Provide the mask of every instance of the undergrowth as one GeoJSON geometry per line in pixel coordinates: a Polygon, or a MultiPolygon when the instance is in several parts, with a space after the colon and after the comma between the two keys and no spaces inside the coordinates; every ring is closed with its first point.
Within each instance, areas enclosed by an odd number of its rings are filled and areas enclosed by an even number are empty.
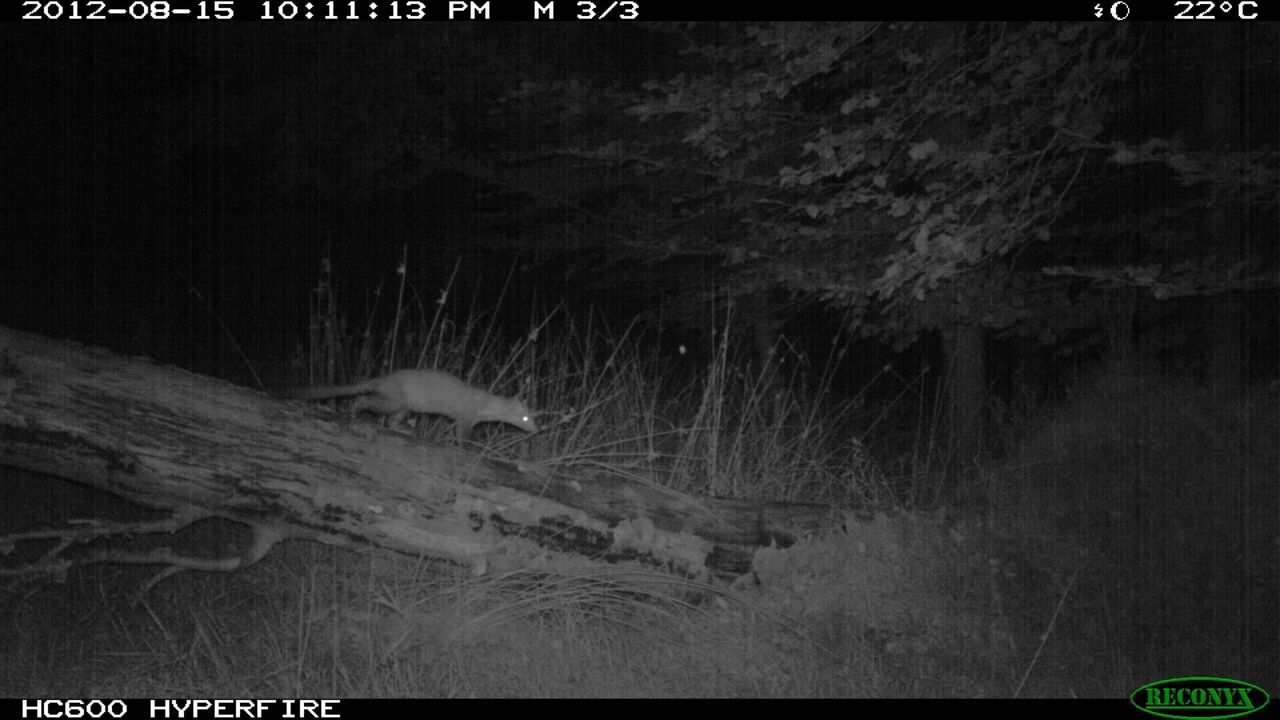
{"type": "MultiPolygon", "coordinates": [[[[583,467],[696,495],[824,504],[843,520],[791,549],[761,549],[754,572],[731,584],[696,582],[630,567],[552,560],[541,566],[479,576],[445,563],[291,543],[235,575],[181,574],[134,598],[147,573],[137,568],[77,567],[64,582],[5,594],[0,692],[31,696],[235,696],[518,697],[685,696],[1113,696],[1164,676],[1217,674],[1275,685],[1277,535],[1275,403],[1225,404],[1165,379],[1103,372],[1050,412],[1032,405],[998,407],[995,436],[1007,439],[1001,458],[962,468],[949,455],[937,408],[941,390],[918,378],[899,378],[898,401],[868,411],[864,390],[842,382],[838,351],[822,364],[781,348],[766,360],[736,351],[730,312],[699,353],[674,359],[659,354],[661,329],[613,331],[598,319],[579,320],[553,308],[513,334],[473,307],[454,313],[450,288],[428,296],[415,291],[402,267],[394,292],[375,292],[374,310],[358,331],[348,331],[330,277],[317,282],[307,343],[292,365],[296,383],[342,382],[404,367],[441,368],[500,395],[519,395],[538,411],[543,430],[529,437],[496,425],[480,433],[477,449],[556,467],[583,467]],[[393,295],[390,312],[380,312],[381,298],[393,295]]],[[[429,441],[451,442],[447,419],[421,421],[413,431],[429,441]]]]}

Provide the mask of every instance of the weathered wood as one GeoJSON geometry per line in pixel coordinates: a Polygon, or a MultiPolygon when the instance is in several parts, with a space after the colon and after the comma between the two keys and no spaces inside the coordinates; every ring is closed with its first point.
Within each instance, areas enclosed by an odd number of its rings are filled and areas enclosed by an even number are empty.
{"type": "Polygon", "coordinates": [[[261,541],[245,551],[240,565],[255,561],[280,537],[302,537],[339,545],[358,540],[395,550],[471,563],[476,569],[524,565],[551,551],[610,561],[632,558],[688,576],[746,573],[754,549],[767,544],[791,545],[797,533],[818,529],[830,518],[830,508],[692,497],[642,482],[482,457],[460,448],[435,446],[406,435],[362,426],[363,431],[318,416],[313,408],[182,370],[69,342],[52,340],[0,327],[0,464],[67,478],[182,517],[219,517],[243,522],[258,530],[261,541]]]}

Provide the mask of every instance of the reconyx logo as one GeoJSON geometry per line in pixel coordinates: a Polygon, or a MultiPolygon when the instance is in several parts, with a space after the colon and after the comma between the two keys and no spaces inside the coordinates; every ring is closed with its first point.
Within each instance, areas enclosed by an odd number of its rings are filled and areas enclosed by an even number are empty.
{"type": "Polygon", "coordinates": [[[1206,677],[1187,677],[1157,681],[1140,687],[1131,694],[1130,700],[1138,709],[1153,715],[1180,720],[1218,720],[1243,716],[1261,710],[1269,701],[1269,695],[1260,688],[1249,683],[1230,679],[1206,677]]]}

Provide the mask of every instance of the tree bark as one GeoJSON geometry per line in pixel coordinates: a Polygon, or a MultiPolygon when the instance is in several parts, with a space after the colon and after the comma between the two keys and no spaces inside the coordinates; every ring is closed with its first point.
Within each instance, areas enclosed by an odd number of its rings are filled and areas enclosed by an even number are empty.
{"type": "MultiPolygon", "coordinates": [[[[313,406],[285,401],[226,382],[69,342],[52,340],[0,327],[0,464],[67,478],[170,513],[174,518],[143,529],[168,533],[194,520],[217,517],[245,523],[256,531],[256,540],[238,556],[197,568],[229,570],[257,561],[278,540],[294,536],[338,545],[360,541],[395,550],[469,563],[478,572],[533,564],[555,552],[607,561],[634,560],[690,577],[749,573],[753,550],[766,545],[789,546],[799,533],[821,529],[834,518],[844,523],[865,517],[820,506],[699,498],[641,482],[483,457],[460,448],[434,446],[407,435],[323,419],[313,406]]],[[[94,526],[63,529],[63,540],[95,533],[94,526]]],[[[32,535],[0,537],[0,547],[37,537],[32,535]]],[[[171,562],[172,557],[157,555],[153,562],[171,562]]],[[[51,559],[64,570],[70,560],[51,559]]]]}

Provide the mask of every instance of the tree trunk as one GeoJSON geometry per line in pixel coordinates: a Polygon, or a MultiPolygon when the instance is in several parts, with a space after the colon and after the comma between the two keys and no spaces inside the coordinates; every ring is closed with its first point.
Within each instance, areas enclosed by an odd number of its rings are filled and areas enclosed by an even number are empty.
{"type": "Polygon", "coordinates": [[[766,290],[759,290],[740,296],[737,300],[740,309],[741,323],[747,328],[754,353],[754,359],[761,375],[766,375],[773,367],[776,353],[779,348],[781,321],[777,314],[771,291],[766,290]]]}
{"type": "MultiPolygon", "coordinates": [[[[280,539],[296,536],[339,545],[358,540],[399,551],[469,563],[478,572],[533,563],[555,551],[607,561],[635,560],[691,577],[748,573],[755,548],[773,543],[788,547],[799,533],[823,528],[831,517],[831,507],[700,498],[616,477],[548,469],[535,464],[488,459],[456,447],[437,447],[405,435],[321,419],[313,406],[281,400],[218,380],[68,342],[56,341],[0,327],[0,464],[67,478],[173,514],[163,522],[139,525],[79,525],[50,532],[0,536],[0,546],[55,537],[71,545],[103,537],[173,532],[197,520],[215,517],[246,523],[255,533],[254,541],[237,556],[204,564],[174,555],[108,553],[98,558],[230,571],[258,560],[280,539]]],[[[49,553],[33,571],[60,571],[83,561],[49,553]]],[[[0,574],[18,574],[11,566],[0,566],[0,574]]]]}
{"type": "Polygon", "coordinates": [[[962,462],[971,462],[981,450],[983,435],[983,412],[986,396],[986,365],[983,330],[980,325],[972,323],[957,323],[945,333],[948,373],[950,384],[950,412],[953,455],[962,462]]]}

